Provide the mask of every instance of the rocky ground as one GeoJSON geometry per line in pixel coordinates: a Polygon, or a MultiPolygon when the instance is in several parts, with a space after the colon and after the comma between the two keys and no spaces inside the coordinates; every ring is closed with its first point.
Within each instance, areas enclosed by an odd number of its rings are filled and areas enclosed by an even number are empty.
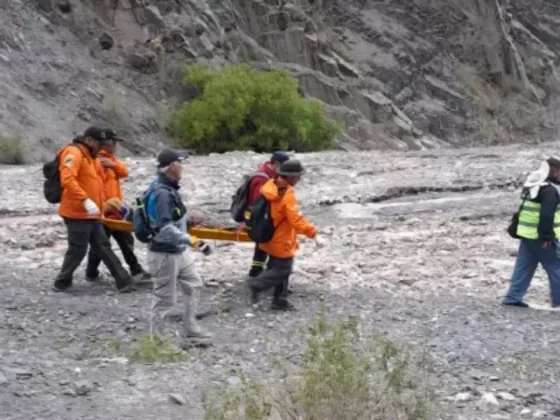
{"type": "MultiPolygon", "coordinates": [[[[297,189],[304,210],[319,227],[327,245],[318,249],[311,240],[302,243],[293,280],[295,313],[272,313],[263,308],[254,310],[243,305],[240,283],[252,256],[250,244],[214,242],[215,254],[197,262],[209,286],[204,291],[204,309],[229,308],[229,312],[203,319],[204,326],[216,332],[215,344],[211,349],[191,351],[187,361],[176,364],[127,364],[128,351],[148,328],[149,290],[118,296],[109,281],[94,286],[85,282],[83,268],[78,270],[71,294],[55,294],[49,289],[66,249],[63,225],[41,196],[41,175],[39,166],[1,167],[0,276],[3,291],[0,298],[0,410],[3,419],[133,419],[202,418],[200,397],[204,391],[239,382],[234,370],[240,367],[250,375],[261,376],[271,372],[271,359],[296,360],[303,341],[298,329],[308,325],[324,300],[334,320],[351,314],[359,316],[363,325],[431,357],[434,362],[432,380],[442,407],[440,419],[507,419],[560,417],[559,368],[557,354],[559,314],[554,312],[502,308],[499,303],[511,273],[517,244],[503,230],[517,205],[515,188],[524,173],[538,166],[538,160],[551,151],[552,145],[543,145],[540,149],[518,147],[426,153],[324,153],[299,156],[310,171],[297,189]],[[170,400],[171,395],[179,396],[179,403],[170,400]]],[[[186,165],[184,194],[190,208],[221,217],[240,175],[261,161],[263,156],[235,153],[217,156],[191,158],[186,165]]],[[[146,184],[153,170],[147,160],[128,160],[132,176],[124,183],[127,196],[131,198],[146,184]]],[[[539,270],[529,296],[531,301],[547,304],[547,279],[539,270]]],[[[140,244],[137,252],[145,261],[145,248],[140,244]]]]}

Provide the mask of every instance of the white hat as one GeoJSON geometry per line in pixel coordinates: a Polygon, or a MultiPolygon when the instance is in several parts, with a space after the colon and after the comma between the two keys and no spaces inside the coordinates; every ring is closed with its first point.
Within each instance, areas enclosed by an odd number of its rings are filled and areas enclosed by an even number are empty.
{"type": "Polygon", "coordinates": [[[545,160],[541,165],[539,169],[533,172],[528,176],[526,181],[522,187],[529,190],[530,198],[532,199],[536,198],[539,192],[541,186],[547,185],[546,180],[549,176],[550,168],[549,164],[545,160]]]}

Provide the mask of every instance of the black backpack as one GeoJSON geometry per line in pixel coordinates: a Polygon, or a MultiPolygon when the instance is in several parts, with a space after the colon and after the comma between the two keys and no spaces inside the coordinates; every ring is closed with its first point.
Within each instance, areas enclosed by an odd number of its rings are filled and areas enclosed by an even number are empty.
{"type": "MultiPolygon", "coordinates": [[[[43,174],[45,179],[43,185],[44,195],[46,199],[49,203],[54,204],[60,203],[61,198],[62,194],[62,188],[60,178],[59,168],[60,162],[59,158],[58,153],[54,160],[48,162],[43,165],[43,174]]],[[[76,145],[71,144],[67,147],[73,147],[77,149],[82,153],[80,148],[76,145]]]]}
{"type": "Polygon", "coordinates": [[[241,186],[237,189],[236,193],[232,197],[232,203],[230,209],[230,213],[234,221],[240,223],[245,221],[245,212],[247,209],[247,205],[249,192],[249,188],[251,180],[256,176],[261,176],[267,179],[271,178],[266,173],[262,172],[257,172],[252,175],[245,175],[243,179],[241,186]]]}
{"type": "Polygon", "coordinates": [[[259,196],[252,205],[247,208],[244,215],[244,219],[246,226],[246,231],[249,237],[256,243],[265,243],[271,240],[275,231],[275,227],[270,212],[270,201],[266,199],[263,195],[259,195],[259,196]]]}

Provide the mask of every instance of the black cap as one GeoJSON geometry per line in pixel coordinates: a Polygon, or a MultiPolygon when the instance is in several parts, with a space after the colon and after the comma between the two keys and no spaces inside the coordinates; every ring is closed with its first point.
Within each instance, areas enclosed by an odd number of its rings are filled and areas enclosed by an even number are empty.
{"type": "Polygon", "coordinates": [[[559,168],[560,168],[560,159],[555,157],[552,157],[548,159],[547,158],[547,162],[550,167],[559,168]]]}
{"type": "Polygon", "coordinates": [[[159,168],[163,168],[166,167],[175,162],[180,162],[184,160],[184,158],[180,156],[177,152],[171,149],[165,149],[160,152],[160,153],[157,158],[158,166],[159,168]]]}
{"type": "Polygon", "coordinates": [[[290,159],[290,156],[286,153],[281,151],[277,151],[273,153],[271,158],[271,162],[278,162],[282,164],[290,159]]]}
{"type": "Polygon", "coordinates": [[[122,142],[123,140],[122,138],[118,136],[118,135],[114,130],[110,129],[104,129],[106,136],[108,140],[113,140],[118,142],[122,142]]]}
{"type": "Polygon", "coordinates": [[[84,132],[83,137],[89,137],[95,139],[93,140],[101,141],[105,141],[109,139],[109,138],[107,134],[107,130],[98,127],[92,126],[91,126],[84,132]]]}
{"type": "Polygon", "coordinates": [[[277,175],[285,177],[295,177],[303,175],[306,172],[302,165],[298,160],[289,160],[284,162],[281,166],[277,171],[277,175]]]}

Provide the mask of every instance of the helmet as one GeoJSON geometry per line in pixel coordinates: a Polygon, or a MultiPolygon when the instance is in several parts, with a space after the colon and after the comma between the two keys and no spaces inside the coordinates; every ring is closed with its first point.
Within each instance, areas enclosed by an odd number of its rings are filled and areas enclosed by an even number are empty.
{"type": "Polygon", "coordinates": [[[306,172],[299,160],[289,160],[284,162],[277,171],[277,175],[285,177],[296,177],[300,176],[306,172]]]}

